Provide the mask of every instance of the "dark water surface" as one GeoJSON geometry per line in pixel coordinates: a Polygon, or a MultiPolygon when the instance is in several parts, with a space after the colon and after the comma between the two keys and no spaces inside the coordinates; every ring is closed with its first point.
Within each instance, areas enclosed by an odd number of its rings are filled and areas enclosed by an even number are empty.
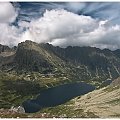
{"type": "Polygon", "coordinates": [[[56,87],[50,88],[41,92],[40,93],[36,99],[28,100],[23,103],[23,106],[27,114],[28,113],[33,113],[38,111],[43,108],[47,107],[51,107],[59,105],[64,103],[75,97],[80,96],[78,95],[82,95],[94,90],[95,88],[95,87],[89,84],[83,83],[85,82],[79,82],[81,83],[76,83],[61,85],[56,87]]]}

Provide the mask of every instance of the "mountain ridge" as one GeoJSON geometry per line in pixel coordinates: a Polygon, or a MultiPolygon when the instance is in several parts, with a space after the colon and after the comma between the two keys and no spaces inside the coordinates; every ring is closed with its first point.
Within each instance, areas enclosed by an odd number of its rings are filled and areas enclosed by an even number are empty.
{"type": "MultiPolygon", "coordinates": [[[[81,78],[87,77],[84,79],[90,79],[94,77],[102,79],[101,77],[105,76],[104,77],[104,79],[110,78],[111,79],[117,78],[120,74],[120,58],[119,54],[120,54],[119,50],[113,51],[106,49],[101,50],[101,49],[93,47],[77,47],[79,46],[73,47],[69,46],[66,48],[64,48],[56,47],[48,43],[44,44],[45,43],[40,44],[27,40],[27,41],[19,43],[17,47],[15,49],[11,48],[5,46],[5,47],[7,50],[6,54],[7,54],[11,53],[12,54],[8,57],[11,57],[12,61],[10,61],[10,64],[13,63],[12,67],[13,67],[19,70],[42,72],[43,72],[43,69],[45,69],[52,72],[55,71],[56,68],[60,68],[61,70],[61,72],[67,70],[64,70],[65,66],[69,69],[73,68],[75,72],[77,70],[79,71],[81,75],[77,75],[77,76],[81,76],[84,72],[88,73],[81,78]]],[[[5,57],[1,56],[3,55],[1,54],[5,52],[1,52],[0,57],[0,58],[4,58],[3,60],[1,59],[2,63],[4,63],[5,58],[7,58],[7,56],[5,57]]],[[[9,61],[7,65],[5,61],[5,65],[3,64],[1,65],[3,66],[7,66],[9,63],[9,61]]]]}

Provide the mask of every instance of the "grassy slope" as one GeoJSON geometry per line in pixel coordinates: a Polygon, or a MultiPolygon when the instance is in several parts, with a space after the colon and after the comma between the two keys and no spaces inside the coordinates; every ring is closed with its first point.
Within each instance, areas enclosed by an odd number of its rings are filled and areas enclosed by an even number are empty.
{"type": "Polygon", "coordinates": [[[0,108],[9,108],[13,105],[16,106],[21,105],[21,103],[25,100],[29,98],[29,99],[34,97],[39,94],[40,91],[44,89],[62,84],[69,83],[70,81],[66,78],[68,77],[60,76],[53,76],[49,75],[45,76],[39,73],[37,73],[33,72],[33,73],[20,74],[14,73],[0,73],[0,102],[1,100],[0,108]]]}
{"type": "Polygon", "coordinates": [[[34,112],[33,117],[35,117],[39,116],[39,114],[45,113],[49,114],[49,116],[60,117],[70,117],[89,118],[108,118],[113,118],[120,117],[120,86],[118,85],[113,85],[115,86],[110,85],[110,86],[102,88],[103,89],[95,90],[85,95],[74,98],[76,99],[71,100],[65,104],[54,107],[44,109],[37,113],[35,113],[34,112]]]}

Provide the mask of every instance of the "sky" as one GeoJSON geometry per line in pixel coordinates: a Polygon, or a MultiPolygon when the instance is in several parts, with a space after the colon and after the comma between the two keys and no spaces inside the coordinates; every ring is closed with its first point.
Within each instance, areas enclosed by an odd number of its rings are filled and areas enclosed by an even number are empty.
{"type": "Polygon", "coordinates": [[[102,49],[107,48],[113,50],[120,49],[120,2],[0,2],[0,44],[7,45],[11,47],[17,45],[17,44],[26,40],[31,40],[38,43],[49,43],[55,46],[59,46],[64,48],[68,46],[87,46],[96,47],[102,49]]]}

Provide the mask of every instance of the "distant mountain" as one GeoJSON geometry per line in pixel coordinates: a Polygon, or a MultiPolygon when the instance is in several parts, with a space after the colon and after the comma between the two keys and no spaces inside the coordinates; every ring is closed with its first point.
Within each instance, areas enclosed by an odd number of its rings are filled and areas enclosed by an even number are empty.
{"type": "Polygon", "coordinates": [[[75,65],[80,65],[78,64],[85,66],[87,70],[85,71],[90,75],[92,75],[92,77],[96,75],[96,76],[100,77],[101,76],[110,76],[108,77],[113,78],[120,75],[120,50],[112,51],[111,51],[107,49],[102,50],[98,48],[90,47],[72,47],[70,46],[64,49],[57,47],[55,47],[51,46],[52,51],[60,57],[69,62],[71,62],[75,65]],[[89,72],[86,71],[88,70],[89,72]],[[95,75],[94,74],[95,72],[95,75]]]}
{"type": "MultiPolygon", "coordinates": [[[[2,71],[5,66],[9,66],[9,64],[13,63],[16,49],[16,47],[11,48],[7,46],[3,45],[0,44],[0,67],[2,71]],[[3,68],[3,66],[4,66],[4,67],[3,68]]],[[[6,69],[8,69],[7,67],[6,69]]]]}
{"type": "Polygon", "coordinates": [[[72,47],[70,46],[66,48],[55,47],[50,44],[38,44],[34,42],[30,41],[26,41],[21,43],[19,43],[17,48],[10,48],[7,46],[2,46],[1,44],[0,51],[1,51],[0,56],[0,64],[2,69],[14,68],[15,71],[32,71],[39,72],[44,74],[53,73],[57,70],[61,73],[70,74],[76,76],[77,79],[82,80],[86,80],[95,79],[104,80],[109,78],[112,79],[117,78],[120,74],[120,50],[113,51],[106,49],[102,50],[98,48],[92,47],[72,47]]]}

